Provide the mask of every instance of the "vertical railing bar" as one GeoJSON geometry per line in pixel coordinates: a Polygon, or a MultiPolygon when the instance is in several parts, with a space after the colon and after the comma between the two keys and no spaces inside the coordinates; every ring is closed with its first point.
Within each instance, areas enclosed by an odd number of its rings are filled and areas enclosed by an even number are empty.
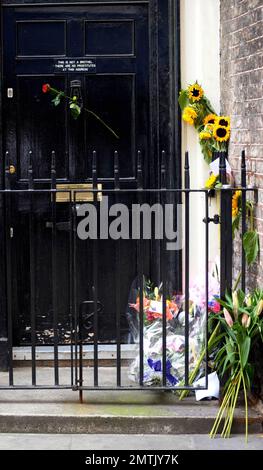
{"type": "MultiPolygon", "coordinates": [[[[31,329],[31,343],[32,365],[32,385],[36,385],[36,316],[35,307],[36,309],[35,290],[35,248],[34,213],[34,204],[33,195],[31,192],[30,197],[30,202],[29,225],[29,245],[30,267],[30,307],[31,329]]],[[[30,191],[33,191],[34,187],[33,170],[32,151],[29,151],[28,183],[28,187],[30,191]]]]}
{"type": "MultiPolygon", "coordinates": [[[[185,193],[185,386],[189,386],[189,272],[190,268],[189,257],[189,242],[190,238],[189,234],[190,220],[189,221],[190,213],[189,207],[190,205],[189,197],[189,193],[187,190],[185,193]]],[[[187,152],[185,153],[185,157],[184,178],[185,176],[184,185],[185,189],[190,189],[190,182],[189,159],[189,153],[187,152]]]]}
{"type": "MultiPolygon", "coordinates": [[[[93,243],[94,243],[93,252],[93,289],[94,311],[94,386],[98,386],[98,243],[96,238],[93,243]]],[[[96,151],[93,151],[92,160],[92,173],[93,189],[97,190],[97,155],[96,151]]],[[[94,204],[97,214],[98,202],[98,193],[94,191],[93,195],[94,199],[94,204]]]]}
{"type": "Polygon", "coordinates": [[[78,382],[79,390],[79,402],[83,404],[83,388],[82,390],[83,382],[83,315],[82,304],[80,304],[79,307],[78,314],[79,334],[79,378],[78,382]]]}
{"type": "Polygon", "coordinates": [[[69,191],[69,200],[70,198],[69,207],[69,221],[70,225],[69,234],[69,305],[70,337],[70,353],[71,375],[71,386],[74,387],[74,336],[73,332],[74,326],[74,302],[73,279],[73,209],[74,207],[72,199],[72,191],[69,191]]]}
{"type": "Polygon", "coordinates": [[[242,191],[241,198],[242,216],[241,241],[242,245],[241,276],[241,288],[245,293],[246,285],[246,259],[245,252],[243,244],[243,238],[246,231],[246,190],[242,190],[246,188],[246,159],[245,152],[243,149],[241,156],[241,183],[242,191]]]}
{"type": "Polygon", "coordinates": [[[221,191],[221,209],[220,240],[221,244],[220,249],[220,294],[222,298],[225,296],[226,291],[232,289],[232,264],[233,252],[232,221],[232,189],[227,183],[226,160],[226,152],[220,152],[220,159],[219,172],[220,178],[223,188],[229,188],[229,190],[221,191]]]}
{"type": "Polygon", "coordinates": [[[163,230],[161,248],[161,261],[162,283],[162,382],[163,386],[167,386],[167,375],[166,371],[167,355],[167,326],[166,303],[167,294],[166,277],[166,269],[167,271],[166,262],[166,251],[165,228],[165,215],[166,193],[166,152],[162,150],[161,159],[161,190],[163,190],[161,200],[162,204],[163,218],[163,230]]]}
{"type": "Polygon", "coordinates": [[[78,375],[78,355],[79,333],[79,321],[78,300],[78,296],[77,273],[77,224],[76,201],[76,192],[74,191],[72,192],[73,198],[73,271],[72,275],[73,287],[73,302],[74,312],[73,310],[74,318],[74,322],[75,344],[75,389],[78,389],[79,380],[78,375]]]}
{"type": "MultiPolygon", "coordinates": [[[[116,240],[115,259],[116,284],[115,285],[116,310],[116,331],[117,353],[117,387],[121,387],[121,342],[120,319],[120,240],[116,240]]],[[[119,172],[119,156],[117,150],[114,153],[114,180],[115,198],[115,202],[117,205],[119,201],[118,190],[120,189],[119,172]]]]}
{"type": "MultiPolygon", "coordinates": [[[[226,268],[225,237],[225,221],[226,214],[225,207],[225,195],[223,191],[221,191],[220,196],[220,213],[221,211],[220,218],[221,216],[220,235],[220,294],[221,298],[224,298],[226,291],[227,282],[226,281],[226,268]]],[[[219,175],[221,184],[224,185],[226,184],[226,166],[225,157],[222,151],[219,155],[219,175]]]]}
{"type": "Polygon", "coordinates": [[[208,346],[208,312],[209,290],[209,195],[208,190],[205,194],[205,218],[206,222],[205,229],[205,374],[206,388],[208,388],[208,361],[209,357],[208,346]]]}
{"type": "MultiPolygon", "coordinates": [[[[144,295],[143,291],[144,287],[143,268],[143,257],[142,232],[142,228],[139,220],[140,229],[139,238],[137,244],[137,268],[139,280],[139,382],[140,386],[144,386],[144,295]]],[[[139,206],[142,202],[143,177],[142,170],[142,155],[140,149],[137,153],[137,196],[139,206]]]]}
{"type": "MultiPolygon", "coordinates": [[[[54,369],[55,385],[59,385],[59,379],[58,346],[58,310],[57,287],[57,241],[56,218],[56,192],[52,192],[52,256],[52,293],[53,315],[53,324],[54,346],[54,369]]],[[[52,151],[51,158],[51,189],[56,191],[56,156],[54,151],[52,151]]]]}
{"type": "MultiPolygon", "coordinates": [[[[13,317],[12,298],[13,294],[12,283],[12,253],[11,224],[10,226],[11,218],[11,206],[12,208],[11,192],[5,195],[5,225],[6,247],[6,263],[7,285],[7,298],[8,336],[8,357],[9,379],[9,385],[12,386],[14,385],[13,363],[13,317]]],[[[11,187],[10,181],[9,160],[9,154],[8,150],[5,154],[5,189],[10,191],[11,187]]]]}

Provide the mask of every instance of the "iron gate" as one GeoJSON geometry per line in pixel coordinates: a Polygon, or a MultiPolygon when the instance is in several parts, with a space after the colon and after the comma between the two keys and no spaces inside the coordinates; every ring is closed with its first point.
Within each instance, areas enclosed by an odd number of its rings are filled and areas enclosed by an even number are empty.
{"type": "MultiPolygon", "coordinates": [[[[56,155],[52,151],[50,189],[37,188],[34,180],[31,151],[29,156],[28,189],[11,190],[9,184],[11,173],[6,154],[6,189],[0,191],[2,205],[5,214],[5,235],[6,249],[4,262],[6,267],[8,369],[8,380],[0,385],[0,389],[35,389],[66,388],[79,391],[81,400],[83,389],[117,390],[171,390],[171,385],[167,383],[167,355],[169,351],[167,344],[167,301],[176,290],[184,293],[184,380],[175,385],[177,390],[186,389],[207,388],[208,362],[208,334],[209,250],[209,222],[220,223],[221,242],[220,257],[220,288],[221,296],[232,287],[232,193],[238,189],[227,185],[225,153],[216,155],[220,160],[220,178],[223,186],[218,190],[220,199],[220,216],[210,217],[209,206],[211,191],[206,189],[191,189],[188,152],[185,157],[184,189],[167,189],[166,152],[161,153],[161,185],[159,189],[143,188],[142,154],[137,152],[137,173],[138,187],[133,189],[121,188],[119,176],[119,154],[114,152],[114,188],[105,190],[98,184],[97,171],[97,156],[94,150],[92,158],[92,182],[89,187],[59,186],[56,177],[56,155]],[[131,241],[136,245],[136,259],[122,259],[122,244],[130,241],[130,233],[119,233],[114,242],[114,270],[116,274],[115,288],[112,297],[114,301],[116,338],[114,343],[116,380],[107,384],[100,380],[99,330],[105,309],[99,297],[100,278],[105,274],[97,262],[102,236],[98,236],[106,213],[97,221],[99,206],[106,195],[109,201],[108,214],[117,216],[125,197],[127,221],[134,217],[134,203],[137,208],[147,204],[151,207],[157,204],[164,217],[154,225],[155,231],[145,237],[140,214],[135,239],[131,241]],[[189,380],[189,355],[190,327],[189,322],[190,300],[189,293],[191,272],[190,268],[191,218],[191,200],[201,196],[203,207],[204,246],[203,261],[205,309],[204,346],[206,351],[204,363],[204,373],[206,380],[204,387],[198,387],[189,380]],[[161,290],[162,359],[161,380],[157,386],[150,387],[145,384],[144,365],[144,289],[146,277],[151,276],[151,261],[155,264],[153,271],[158,273],[155,282],[162,285],[161,290]],[[44,227],[47,234],[45,239],[50,257],[45,261],[49,266],[50,284],[52,288],[51,301],[52,328],[51,328],[53,359],[53,379],[48,383],[39,383],[38,378],[37,350],[39,346],[37,325],[38,303],[39,296],[43,294],[36,269],[37,245],[45,240],[38,233],[44,227]],[[123,378],[123,341],[121,333],[121,317],[125,314],[121,295],[127,287],[127,280],[123,279],[122,265],[127,262],[134,263],[138,299],[137,336],[134,341],[138,357],[139,373],[137,382],[132,385],[123,378]],[[13,334],[19,302],[19,286],[14,286],[14,262],[15,258],[23,275],[27,278],[30,296],[27,300],[31,349],[31,378],[28,384],[16,382],[13,358],[14,339],[13,334]],[[70,351],[70,377],[66,383],[60,380],[60,345],[65,339],[61,333],[59,318],[59,308],[62,297],[66,301],[68,316],[67,346],[70,351]],[[89,274],[88,279],[90,298],[81,298],[78,289],[78,265],[79,247],[83,242],[89,255],[89,274]],[[176,256],[182,257],[183,274],[182,279],[183,288],[176,283],[167,267],[180,237],[183,237],[184,246],[180,245],[176,256]],[[180,204],[184,222],[179,226],[178,212],[172,211],[173,223],[177,223],[177,232],[173,239],[167,236],[165,225],[167,216],[166,205],[174,207],[180,204]],[[61,243],[67,243],[67,260],[62,260],[62,269],[67,270],[68,284],[63,293],[58,290],[57,278],[65,274],[61,270],[59,252],[61,243]],[[13,253],[13,238],[19,235],[22,244],[27,243],[27,260],[19,260],[19,253],[13,253]],[[89,203],[89,209],[97,218],[88,220],[84,231],[78,217],[86,215],[85,203],[89,203]],[[86,367],[83,361],[83,349],[87,343],[92,350],[92,367],[86,367]],[[13,215],[18,213],[25,219],[24,232],[17,234],[17,225],[13,215]],[[151,259],[151,245],[157,243],[160,255],[156,262],[151,259]],[[61,201],[67,218],[64,222],[56,222],[61,201]],[[63,239],[57,236],[62,229],[63,239]],[[113,211],[113,204],[119,204],[113,211]],[[85,379],[88,370],[89,378],[85,379]],[[50,220],[46,220],[45,213],[50,220]]],[[[245,208],[247,190],[256,193],[255,188],[247,187],[245,156],[243,151],[241,170],[242,207],[245,208]]],[[[245,255],[243,250],[241,262],[241,286],[245,291],[246,275],[245,255]]],[[[242,235],[246,229],[246,214],[242,210],[242,235]]],[[[129,292],[124,292],[128,304],[129,292]]],[[[151,230],[154,224],[150,221],[151,230]]]]}

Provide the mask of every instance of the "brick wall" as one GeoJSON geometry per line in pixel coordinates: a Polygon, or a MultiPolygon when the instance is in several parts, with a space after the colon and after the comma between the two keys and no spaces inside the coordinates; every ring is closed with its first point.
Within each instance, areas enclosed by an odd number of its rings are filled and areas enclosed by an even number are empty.
{"type": "MultiPolygon", "coordinates": [[[[239,181],[240,156],[241,150],[245,148],[247,156],[248,180],[249,184],[255,184],[259,189],[259,201],[256,211],[256,225],[260,234],[261,248],[261,258],[258,264],[249,270],[249,285],[263,284],[263,0],[221,0],[220,10],[221,18],[221,113],[225,113],[231,116],[232,130],[229,153],[231,165],[235,172],[236,180],[239,181]]],[[[235,251],[237,255],[235,262],[235,273],[237,272],[240,259],[241,243],[236,239],[235,246],[235,251]]]]}

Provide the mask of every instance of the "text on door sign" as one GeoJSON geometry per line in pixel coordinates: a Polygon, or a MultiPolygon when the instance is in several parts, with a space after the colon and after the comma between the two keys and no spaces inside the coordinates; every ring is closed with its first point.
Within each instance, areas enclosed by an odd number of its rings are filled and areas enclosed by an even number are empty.
{"type": "Polygon", "coordinates": [[[60,59],[55,61],[54,66],[54,71],[57,72],[75,72],[96,73],[96,61],[93,59],[60,59]]]}

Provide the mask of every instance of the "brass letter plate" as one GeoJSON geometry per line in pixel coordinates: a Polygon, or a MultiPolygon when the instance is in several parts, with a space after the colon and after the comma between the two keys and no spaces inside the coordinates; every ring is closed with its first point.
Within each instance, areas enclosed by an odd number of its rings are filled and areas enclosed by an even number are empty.
{"type": "MultiPolygon", "coordinates": [[[[94,193],[89,190],[93,188],[93,185],[89,183],[77,184],[57,184],[56,189],[60,191],[56,193],[56,202],[60,203],[71,202],[69,201],[76,202],[94,202],[94,193]],[[83,190],[83,192],[76,192],[76,190],[83,190]],[[62,192],[62,190],[66,190],[68,192],[62,192]],[[71,193],[71,199],[70,195],[69,190],[71,193]]],[[[97,200],[100,201],[102,200],[102,193],[98,191],[97,196],[97,200]]],[[[102,190],[102,184],[98,184],[97,187],[98,190],[102,190]]]]}

